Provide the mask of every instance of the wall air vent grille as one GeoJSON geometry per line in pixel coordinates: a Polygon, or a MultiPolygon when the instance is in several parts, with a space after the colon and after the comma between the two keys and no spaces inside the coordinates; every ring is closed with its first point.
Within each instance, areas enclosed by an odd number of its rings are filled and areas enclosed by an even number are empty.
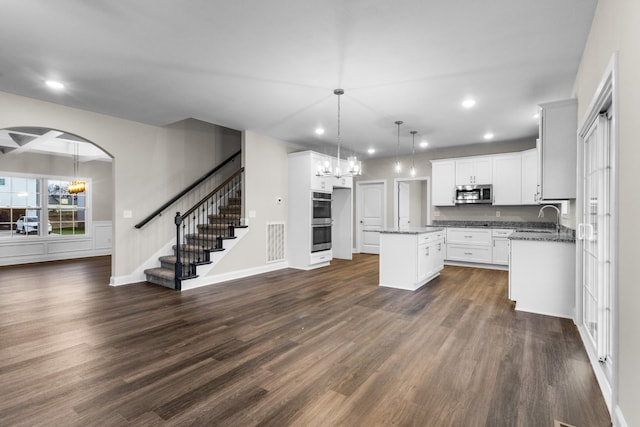
{"type": "Polygon", "coordinates": [[[266,261],[267,263],[281,261],[285,261],[285,223],[267,223],[267,248],[266,261]]]}

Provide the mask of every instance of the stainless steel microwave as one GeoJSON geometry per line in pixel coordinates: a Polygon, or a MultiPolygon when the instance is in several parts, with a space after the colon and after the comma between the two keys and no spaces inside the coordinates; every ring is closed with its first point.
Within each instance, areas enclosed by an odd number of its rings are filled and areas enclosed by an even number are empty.
{"type": "Polygon", "coordinates": [[[491,204],[493,196],[492,193],[492,185],[465,185],[463,186],[456,186],[455,191],[455,204],[491,204]]]}

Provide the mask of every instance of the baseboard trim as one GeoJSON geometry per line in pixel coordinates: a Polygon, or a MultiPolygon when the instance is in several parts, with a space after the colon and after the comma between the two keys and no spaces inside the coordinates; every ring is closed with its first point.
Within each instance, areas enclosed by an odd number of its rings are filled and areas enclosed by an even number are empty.
{"type": "Polygon", "coordinates": [[[289,267],[288,262],[284,261],[285,262],[272,263],[264,265],[231,272],[208,276],[200,277],[182,282],[182,291],[189,290],[211,285],[261,274],[278,270],[284,269],[289,267]]]}
{"type": "Polygon", "coordinates": [[[449,265],[453,266],[466,267],[478,268],[489,269],[495,270],[508,271],[509,267],[508,265],[503,265],[483,263],[475,263],[460,261],[450,260],[444,259],[444,265],[449,265]]]}

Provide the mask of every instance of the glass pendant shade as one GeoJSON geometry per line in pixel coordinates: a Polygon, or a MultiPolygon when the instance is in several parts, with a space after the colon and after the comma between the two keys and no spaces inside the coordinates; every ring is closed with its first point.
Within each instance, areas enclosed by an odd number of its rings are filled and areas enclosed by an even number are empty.
{"type": "Polygon", "coordinates": [[[402,122],[404,121],[394,121],[397,126],[397,142],[396,157],[395,168],[394,168],[396,173],[400,173],[402,169],[402,167],[399,158],[400,133],[400,125],[404,123],[402,122]]]}

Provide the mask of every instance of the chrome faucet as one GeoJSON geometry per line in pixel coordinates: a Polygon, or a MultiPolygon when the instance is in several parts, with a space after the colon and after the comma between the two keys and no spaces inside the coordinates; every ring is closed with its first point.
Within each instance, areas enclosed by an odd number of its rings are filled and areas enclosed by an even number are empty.
{"type": "Polygon", "coordinates": [[[555,209],[557,214],[556,223],[556,232],[559,233],[560,229],[560,223],[559,225],[561,212],[560,212],[559,208],[554,205],[545,205],[541,207],[541,208],[538,215],[538,218],[543,218],[544,216],[544,212],[543,212],[545,208],[551,208],[555,209]]]}

